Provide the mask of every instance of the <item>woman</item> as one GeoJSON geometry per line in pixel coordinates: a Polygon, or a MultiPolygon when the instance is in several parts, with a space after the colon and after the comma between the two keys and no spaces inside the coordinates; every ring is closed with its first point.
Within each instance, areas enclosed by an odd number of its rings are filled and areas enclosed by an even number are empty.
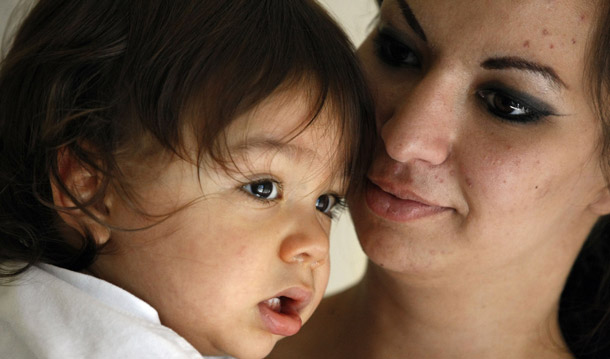
{"type": "Polygon", "coordinates": [[[300,336],[283,341],[271,358],[595,358],[608,358],[605,314],[609,307],[603,288],[609,254],[605,246],[610,237],[602,231],[610,211],[609,176],[610,2],[603,0],[533,0],[525,1],[383,0],[376,28],[359,50],[377,103],[377,122],[380,139],[365,191],[351,200],[351,210],[360,242],[370,261],[364,279],[353,288],[327,299],[300,336]]]}

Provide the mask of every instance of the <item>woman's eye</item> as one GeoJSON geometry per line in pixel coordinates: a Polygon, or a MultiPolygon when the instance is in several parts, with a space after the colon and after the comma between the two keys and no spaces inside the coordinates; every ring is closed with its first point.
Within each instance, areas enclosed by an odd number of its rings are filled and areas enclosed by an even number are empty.
{"type": "Polygon", "coordinates": [[[514,122],[529,123],[534,122],[550,114],[545,111],[540,111],[532,107],[523,101],[519,100],[495,90],[484,90],[479,92],[478,95],[483,101],[490,112],[503,119],[514,122]]]}
{"type": "Polygon", "coordinates": [[[241,187],[245,192],[255,197],[266,200],[274,200],[280,197],[280,192],[279,185],[277,182],[270,180],[265,180],[247,184],[241,187]]]}
{"type": "Polygon", "coordinates": [[[338,208],[341,208],[345,206],[342,199],[335,195],[329,194],[324,194],[317,198],[315,206],[317,210],[323,213],[333,219],[338,213],[338,208]]]}
{"type": "Polygon", "coordinates": [[[402,66],[419,68],[421,66],[418,58],[412,49],[394,38],[388,34],[380,33],[374,38],[375,47],[378,57],[387,64],[391,66],[398,67],[402,66]]]}

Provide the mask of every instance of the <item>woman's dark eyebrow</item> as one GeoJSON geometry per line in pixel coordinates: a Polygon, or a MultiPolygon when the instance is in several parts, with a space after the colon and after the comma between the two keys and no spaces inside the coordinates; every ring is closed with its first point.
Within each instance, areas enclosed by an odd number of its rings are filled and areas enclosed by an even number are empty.
{"type": "Polygon", "coordinates": [[[410,26],[418,37],[419,37],[425,42],[427,42],[427,38],[421,26],[415,16],[409,5],[407,4],[405,0],[397,0],[402,13],[406,21],[410,26]]]}
{"type": "Polygon", "coordinates": [[[519,57],[499,57],[497,58],[491,58],[484,61],[480,66],[485,69],[494,70],[515,69],[533,72],[540,74],[549,80],[558,87],[562,87],[569,89],[567,85],[558,75],[555,70],[551,67],[535,63],[519,57]]]}

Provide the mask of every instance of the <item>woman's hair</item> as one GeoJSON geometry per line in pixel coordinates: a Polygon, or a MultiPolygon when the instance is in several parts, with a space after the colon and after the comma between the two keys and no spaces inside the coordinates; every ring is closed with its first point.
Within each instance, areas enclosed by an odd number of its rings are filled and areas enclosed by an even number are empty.
{"type": "MultiPolygon", "coordinates": [[[[565,339],[573,354],[580,359],[610,359],[610,214],[599,218],[579,254],[569,276],[561,298],[559,316],[560,325],[565,339]]],[[[589,44],[588,57],[589,62],[587,72],[592,96],[601,126],[600,150],[602,167],[608,183],[610,183],[610,1],[599,1],[599,19],[589,44]]]]}
{"type": "Polygon", "coordinates": [[[232,121],[278,90],[305,85],[311,97],[311,117],[296,132],[314,122],[321,110],[328,110],[338,125],[341,141],[337,156],[345,162],[344,175],[355,180],[350,183],[352,189],[359,186],[369,161],[374,130],[371,102],[352,47],[345,35],[314,0],[39,0],[12,39],[12,46],[0,67],[0,265],[0,277],[12,277],[36,262],[45,262],[73,270],[81,270],[91,265],[100,249],[90,234],[67,233],[66,226],[60,218],[53,203],[51,181],[71,199],[77,208],[97,220],[88,209],[99,204],[108,190],[116,191],[128,204],[134,198],[128,177],[121,164],[141,160],[160,153],[185,154],[185,133],[196,138],[196,161],[210,157],[222,163],[222,137],[232,121]],[[99,189],[91,198],[80,200],[62,180],[58,158],[67,152],[83,166],[101,175],[99,189]],[[26,263],[26,268],[14,269],[12,262],[26,263]]]}

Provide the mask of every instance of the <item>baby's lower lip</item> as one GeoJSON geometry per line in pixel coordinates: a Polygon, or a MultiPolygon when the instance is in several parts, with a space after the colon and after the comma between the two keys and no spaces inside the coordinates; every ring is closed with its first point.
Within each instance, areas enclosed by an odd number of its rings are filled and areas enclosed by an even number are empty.
{"type": "Polygon", "coordinates": [[[379,216],[393,221],[402,222],[412,221],[450,210],[449,208],[432,206],[416,201],[397,198],[391,194],[384,191],[370,181],[367,185],[365,199],[370,210],[379,216]]]}
{"type": "Polygon", "coordinates": [[[281,309],[273,308],[266,302],[262,302],[258,305],[262,320],[266,328],[273,334],[284,336],[290,336],[298,333],[302,326],[302,321],[297,310],[289,303],[290,299],[283,299],[282,302],[281,309]]]}

